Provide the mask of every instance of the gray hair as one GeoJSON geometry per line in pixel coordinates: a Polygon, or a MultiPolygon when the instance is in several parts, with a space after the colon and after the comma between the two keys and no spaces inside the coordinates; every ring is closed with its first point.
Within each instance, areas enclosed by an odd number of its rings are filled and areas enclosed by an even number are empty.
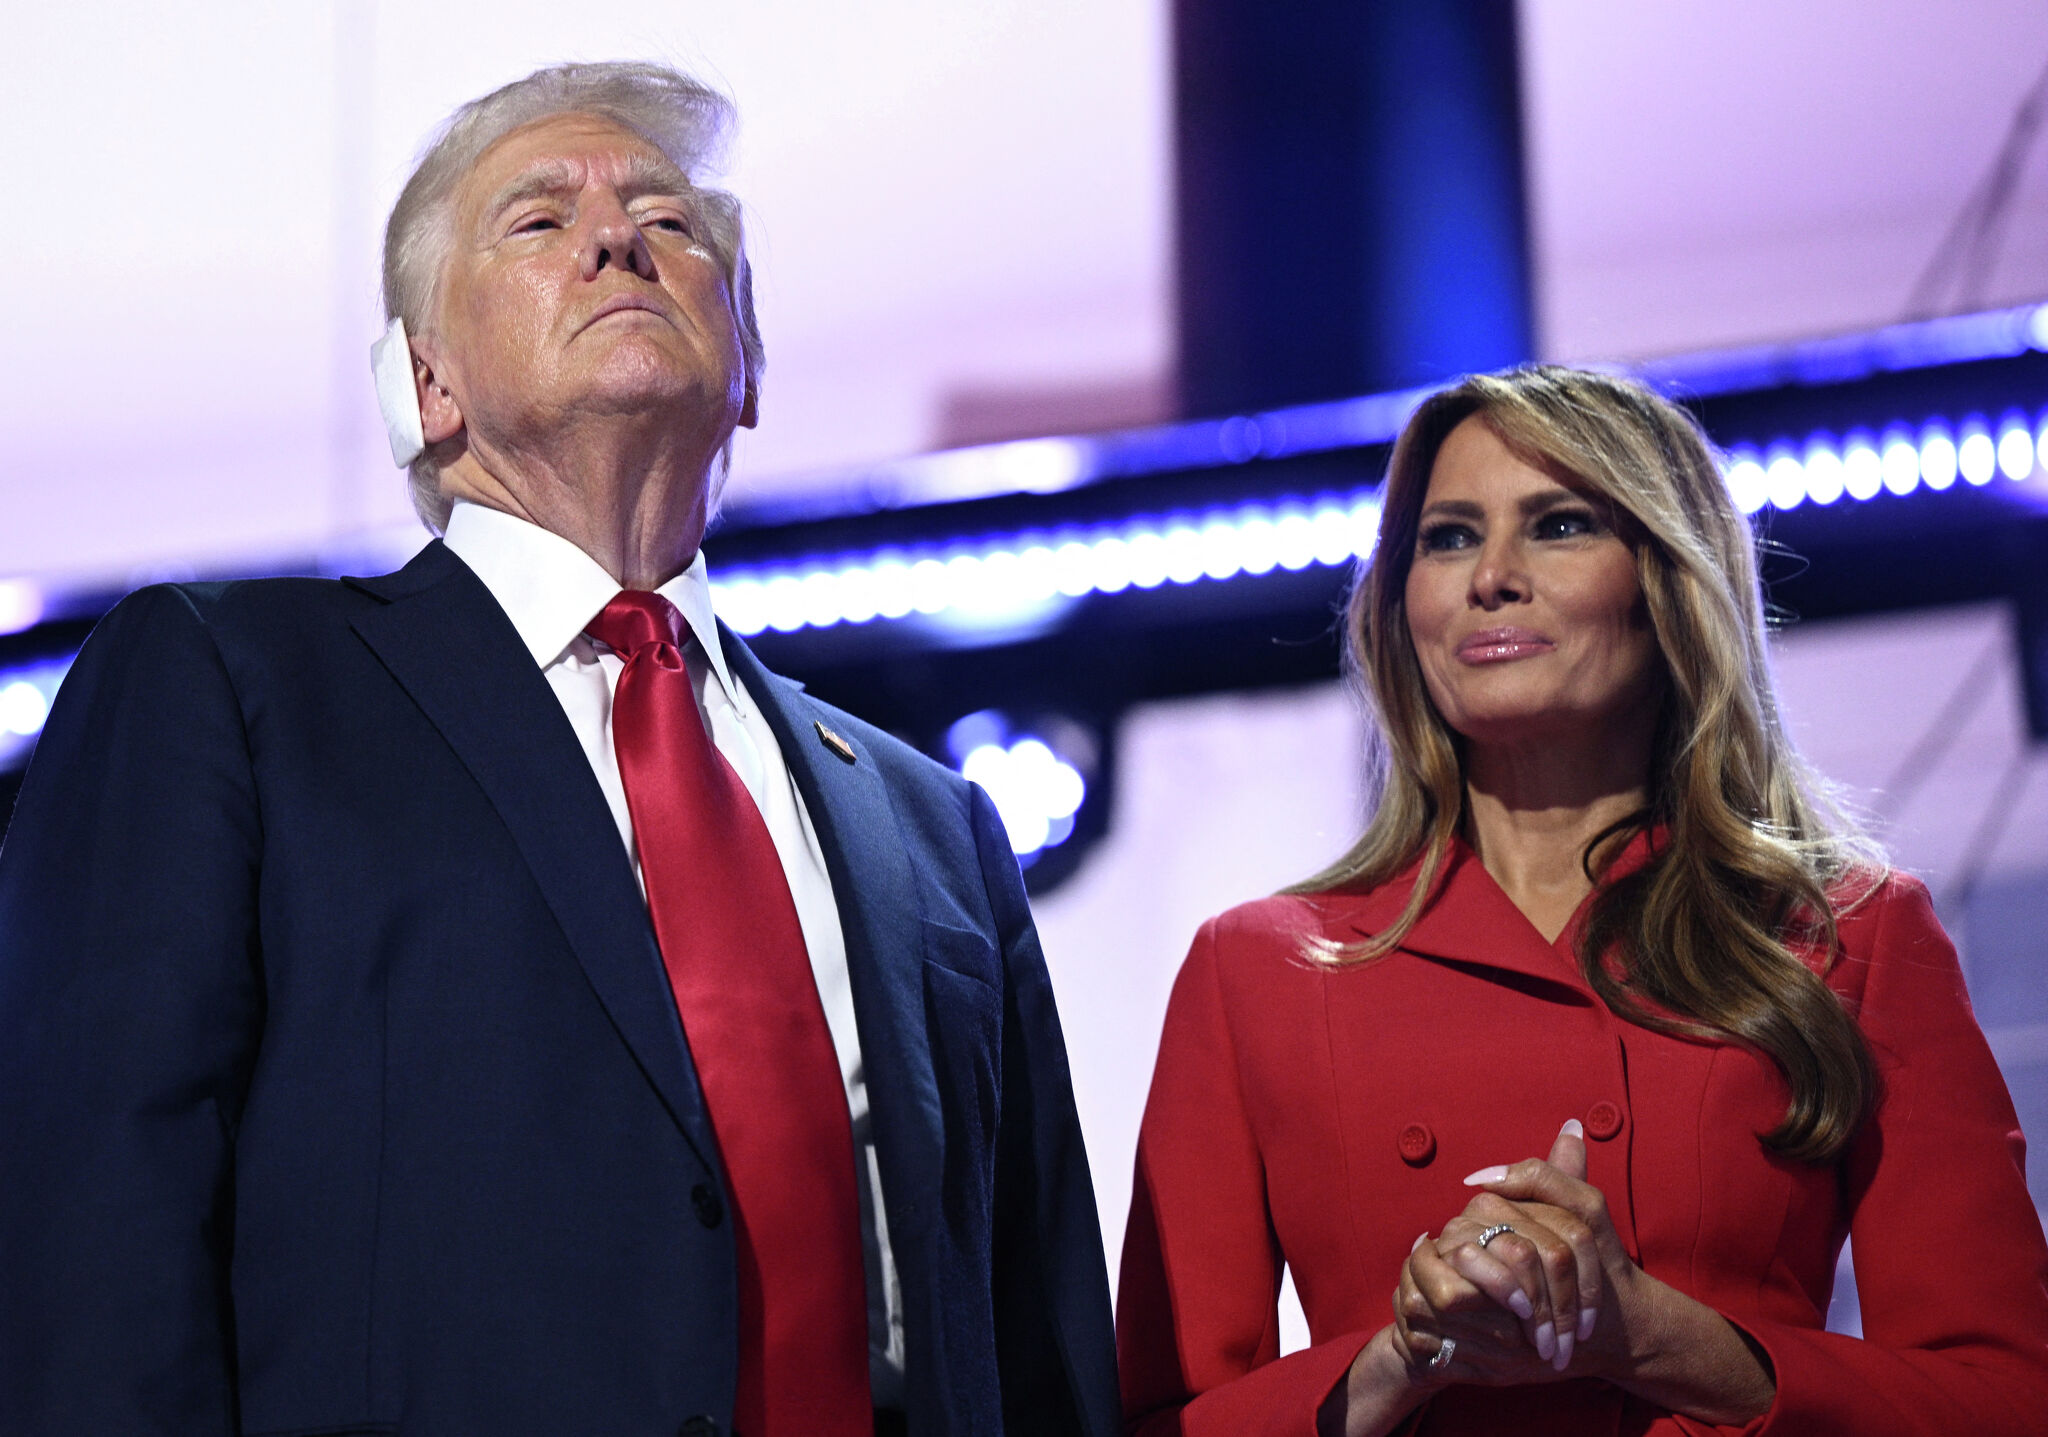
{"type": "MultiPolygon", "coordinates": [[[[419,332],[433,316],[440,281],[453,247],[454,192],[484,154],[506,135],[536,121],[563,114],[592,114],[623,126],[653,144],[690,179],[704,238],[724,269],[738,327],[749,386],[758,395],[765,358],[754,307],[738,202],[729,192],[698,185],[699,176],[718,168],[735,111],[723,94],[667,66],[648,62],[569,63],[542,69],[458,108],[423,154],[393,208],[386,226],[383,259],[383,297],[386,319],[402,318],[410,331],[419,332]]],[[[410,464],[411,499],[423,522],[437,534],[444,531],[452,505],[440,492],[438,462],[428,450],[410,464]]],[[[728,441],[718,479],[731,458],[728,441]]]]}

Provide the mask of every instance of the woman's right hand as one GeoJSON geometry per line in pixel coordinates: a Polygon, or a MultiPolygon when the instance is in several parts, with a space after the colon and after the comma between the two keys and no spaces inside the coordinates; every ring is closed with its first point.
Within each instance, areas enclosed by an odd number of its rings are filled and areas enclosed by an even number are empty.
{"type": "MultiPolygon", "coordinates": [[[[1577,1346],[1592,1334],[1603,1299],[1604,1277],[1596,1234],[1576,1214],[1539,1202],[1515,1202],[1483,1192],[1432,1242],[1419,1243],[1409,1254],[1395,1297],[1395,1338],[1403,1356],[1427,1378],[1504,1385],[1553,1380],[1569,1372],[1577,1346]],[[1451,1356],[1432,1366],[1447,1338],[1454,1347],[1451,1356]]],[[[1562,1126],[1547,1160],[1549,1164],[1582,1180],[1586,1162],[1582,1128],[1574,1119],[1562,1126]]]]}

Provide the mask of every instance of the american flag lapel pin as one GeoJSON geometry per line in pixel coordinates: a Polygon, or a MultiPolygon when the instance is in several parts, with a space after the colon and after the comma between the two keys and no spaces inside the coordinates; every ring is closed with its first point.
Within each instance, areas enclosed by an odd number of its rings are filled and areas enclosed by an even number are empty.
{"type": "Polygon", "coordinates": [[[856,752],[846,739],[820,721],[813,720],[818,735],[823,744],[840,759],[850,764],[858,762],[856,752]]]}

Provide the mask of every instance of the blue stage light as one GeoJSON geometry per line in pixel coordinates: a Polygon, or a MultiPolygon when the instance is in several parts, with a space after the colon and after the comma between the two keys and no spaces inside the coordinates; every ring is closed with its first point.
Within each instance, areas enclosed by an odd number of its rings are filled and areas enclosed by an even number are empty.
{"type": "Polygon", "coordinates": [[[1996,472],[1996,446],[1980,416],[1972,415],[1964,421],[1958,446],[1958,469],[1963,479],[1970,485],[1980,487],[1989,482],[1996,472]]]}
{"type": "Polygon", "coordinates": [[[1045,736],[1015,730],[1008,716],[986,709],[957,720],[947,731],[946,744],[959,773],[985,790],[1001,818],[1015,855],[1026,863],[1073,835],[1076,816],[1086,800],[1087,785],[1079,766],[1055,750],[1045,736]]]}
{"type": "Polygon", "coordinates": [[[1845,490],[1845,465],[1832,437],[1822,432],[1811,437],[1806,447],[1804,463],[1804,479],[1807,495],[1816,505],[1829,506],[1842,496],[1845,490]]]}
{"type": "Polygon", "coordinates": [[[2025,480],[2035,469],[2035,438],[2023,416],[2014,415],[2008,417],[2001,426],[1997,453],[1999,470],[2010,480],[2025,480]]]}
{"type": "Polygon", "coordinates": [[[1957,475],[1957,456],[1956,447],[1945,426],[1937,422],[1923,429],[1918,446],[1919,471],[1923,482],[1931,489],[1943,491],[1954,485],[1957,475]]]}
{"type": "Polygon", "coordinates": [[[1380,510],[1374,491],[1303,501],[1257,504],[1193,515],[1145,518],[1080,531],[1003,536],[916,552],[894,550],[720,573],[713,586],[717,612],[739,633],[783,632],[920,615],[969,626],[1003,627],[1020,615],[1095,594],[1229,580],[1241,575],[1346,565],[1371,552],[1380,510]]]}
{"type": "Polygon", "coordinates": [[[0,670],[0,769],[16,767],[31,747],[44,726],[57,691],[73,660],[68,656],[0,670]]]}

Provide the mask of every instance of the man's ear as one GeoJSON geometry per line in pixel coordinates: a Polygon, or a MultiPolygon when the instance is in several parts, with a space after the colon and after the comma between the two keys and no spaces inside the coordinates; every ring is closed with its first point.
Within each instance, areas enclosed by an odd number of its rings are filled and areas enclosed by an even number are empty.
{"type": "Polygon", "coordinates": [[[411,345],[415,386],[421,415],[424,440],[429,447],[453,437],[464,428],[464,419],[458,402],[450,391],[437,367],[437,350],[428,336],[413,337],[411,345]]]}

